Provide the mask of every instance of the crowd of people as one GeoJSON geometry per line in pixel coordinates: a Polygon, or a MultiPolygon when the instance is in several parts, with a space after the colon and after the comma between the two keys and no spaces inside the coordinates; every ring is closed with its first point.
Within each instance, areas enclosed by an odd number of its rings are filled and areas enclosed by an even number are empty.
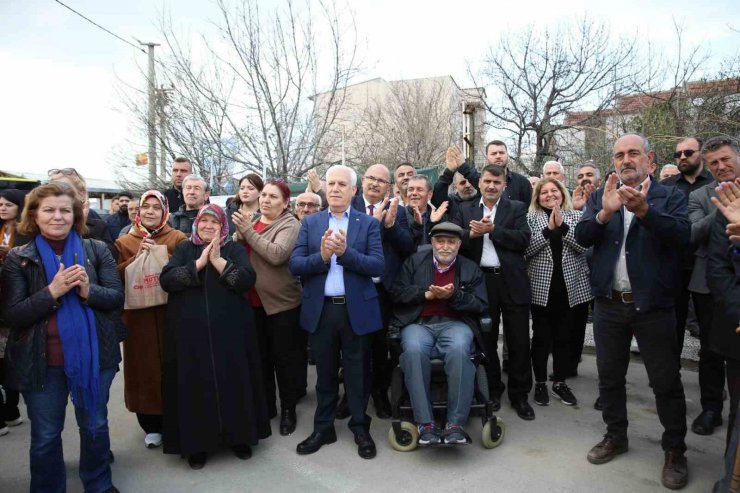
{"type": "Polygon", "coordinates": [[[392,417],[389,388],[394,367],[400,366],[413,411],[419,445],[469,443],[466,431],[477,372],[471,354],[481,354],[492,409],[501,408],[504,392],[519,419],[535,420],[534,404],[549,406],[551,397],[569,407],[579,402],[566,380],[577,376],[589,313],[593,318],[599,397],[593,405],[602,412],[607,433],[586,455],[591,464],[604,464],[629,449],[625,383],[631,343],[635,338],[655,396],[665,461],[660,480],[666,488],[679,489],[688,483],[686,404],[680,371],[689,302],[693,304],[700,329],[699,380],[702,411],[691,423],[693,433],[710,436],[723,422],[723,389],[728,388],[727,477],[716,484],[717,491],[726,491],[737,448],[737,410],[740,397],[740,244],[740,143],[728,137],[684,138],[676,144],[675,164],[658,171],[648,139],[629,133],[614,141],[611,171],[603,179],[596,163],[583,164],[570,191],[561,162],[548,161],[539,177],[526,177],[510,169],[506,143],[494,140],[486,146],[486,165],[479,170],[456,146],[447,150],[446,167],[435,184],[409,164],[368,166],[359,183],[356,170],[340,164],[329,167],[323,180],[311,170],[307,190],[292,201],[287,182],[247,174],[225,208],[209,203],[209,182],[195,174],[187,157],[173,160],[169,190],[119,194],[105,220],[90,209],[85,180],[72,168],[49,170],[49,182],[30,191],[0,190],[0,248],[2,305],[0,435],[24,422],[18,406],[22,394],[31,428],[31,492],[63,491],[66,483],[61,435],[69,395],[80,431],[81,457],[78,471],[86,492],[114,491],[107,414],[110,385],[123,361],[125,407],[137,417],[147,447],[182,456],[194,470],[204,467],[209,455],[226,446],[240,459],[250,459],[254,445],[271,435],[271,419],[277,417],[280,436],[294,433],[297,421],[296,405],[307,393],[309,359],[316,366],[316,404],[311,435],[297,445],[297,454],[310,454],[336,441],[335,420],[348,417],[360,458],[371,459],[377,454],[367,409],[371,396],[378,419],[392,417]],[[446,419],[435,419],[430,396],[431,360],[443,359],[448,386],[446,419]],[[164,259],[145,279],[161,296],[145,306],[132,306],[134,267],[156,258],[164,259]]]}

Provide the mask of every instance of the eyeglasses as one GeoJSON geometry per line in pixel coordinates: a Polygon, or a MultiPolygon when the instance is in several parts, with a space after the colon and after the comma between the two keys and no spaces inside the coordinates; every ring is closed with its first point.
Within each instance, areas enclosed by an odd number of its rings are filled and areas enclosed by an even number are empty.
{"type": "Polygon", "coordinates": [[[314,203],[310,202],[299,202],[295,204],[298,209],[301,209],[306,208],[310,209],[314,209],[319,207],[319,204],[314,203]]]}
{"type": "Polygon", "coordinates": [[[376,183],[382,185],[386,185],[390,184],[390,181],[380,178],[375,177],[373,176],[367,175],[362,179],[366,179],[372,183],[376,183]]]}
{"type": "Polygon", "coordinates": [[[698,150],[688,149],[689,150],[678,151],[674,152],[673,156],[676,160],[677,159],[681,158],[682,154],[686,156],[688,158],[699,151],[698,150]]]}
{"type": "Polygon", "coordinates": [[[76,169],[72,168],[65,168],[57,169],[59,168],[54,168],[47,171],[49,177],[60,174],[67,176],[73,175],[80,176],[76,169]]]}

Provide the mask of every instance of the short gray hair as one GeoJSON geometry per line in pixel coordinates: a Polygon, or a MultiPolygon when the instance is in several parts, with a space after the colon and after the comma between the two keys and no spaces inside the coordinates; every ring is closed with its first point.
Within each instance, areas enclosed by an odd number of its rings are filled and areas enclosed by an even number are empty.
{"type": "Polygon", "coordinates": [[[551,164],[557,164],[560,172],[564,177],[565,175],[565,171],[563,166],[560,162],[553,160],[544,163],[542,171],[544,177],[546,165],[547,166],[551,164]]]}
{"type": "Polygon", "coordinates": [[[183,190],[187,182],[192,181],[200,181],[203,183],[205,192],[210,192],[210,187],[208,182],[202,177],[198,175],[194,174],[191,174],[186,176],[183,180],[182,185],[183,190]]]}
{"type": "Polygon", "coordinates": [[[663,165],[660,171],[660,176],[662,176],[665,170],[675,169],[678,170],[678,167],[674,164],[667,164],[663,165]]]}
{"type": "Polygon", "coordinates": [[[600,179],[601,179],[601,174],[600,170],[595,164],[593,161],[588,161],[582,165],[579,169],[586,167],[590,167],[590,168],[594,169],[596,177],[600,179]]]}
{"type": "Polygon", "coordinates": [[[722,147],[727,146],[731,147],[735,152],[736,154],[740,154],[740,143],[736,139],[726,136],[717,136],[709,139],[704,143],[701,149],[701,153],[702,157],[708,152],[712,152],[717,150],[722,147]]]}
{"type": "Polygon", "coordinates": [[[627,133],[620,136],[617,140],[619,140],[622,138],[629,136],[634,136],[639,138],[642,142],[643,148],[645,153],[648,153],[652,151],[651,145],[648,139],[648,138],[641,134],[632,132],[631,133],[627,133]]]}
{"type": "Polygon", "coordinates": [[[409,183],[412,181],[424,181],[426,186],[427,190],[431,191],[433,190],[433,186],[430,179],[425,175],[421,174],[416,174],[418,175],[414,175],[409,178],[409,183]]]}
{"type": "Polygon", "coordinates": [[[344,171],[349,173],[350,175],[351,186],[357,186],[357,174],[355,170],[345,165],[339,164],[329,167],[324,177],[328,177],[331,172],[336,171],[344,171]]]}

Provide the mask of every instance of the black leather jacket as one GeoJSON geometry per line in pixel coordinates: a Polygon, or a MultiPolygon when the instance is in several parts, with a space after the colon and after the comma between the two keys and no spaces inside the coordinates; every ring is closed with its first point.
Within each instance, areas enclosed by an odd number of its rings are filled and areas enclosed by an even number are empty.
{"type": "MultiPolygon", "coordinates": [[[[43,266],[35,242],[31,241],[26,245],[15,248],[8,254],[1,276],[2,296],[2,310],[6,324],[11,328],[5,355],[6,375],[4,384],[9,388],[20,391],[38,391],[43,388],[46,366],[46,338],[49,319],[58,305],[50,293],[43,266]]],[[[113,258],[105,243],[97,240],[83,239],[83,246],[86,257],[85,266],[90,282],[90,289],[87,303],[95,312],[99,354],[100,369],[115,368],[121,360],[119,344],[125,337],[126,332],[120,316],[124,301],[124,290],[113,258]]]]}

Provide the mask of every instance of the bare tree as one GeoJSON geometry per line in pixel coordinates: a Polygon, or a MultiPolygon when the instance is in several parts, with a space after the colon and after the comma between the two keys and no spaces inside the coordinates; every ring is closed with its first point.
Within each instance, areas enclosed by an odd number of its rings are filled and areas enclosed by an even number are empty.
{"type": "Polygon", "coordinates": [[[361,115],[348,136],[349,161],[363,165],[385,163],[391,166],[403,162],[409,162],[415,166],[424,167],[444,165],[446,149],[461,136],[461,91],[450,77],[393,81],[388,83],[388,92],[371,101],[360,111],[361,115]]]}
{"type": "MultiPolygon", "coordinates": [[[[262,8],[257,0],[229,3],[225,0],[216,0],[219,18],[214,24],[218,37],[202,35],[195,40],[177,32],[171,19],[164,17],[161,22],[164,55],[158,59],[158,81],[167,89],[167,135],[159,135],[159,141],[170,156],[183,155],[191,159],[198,170],[206,177],[231,176],[251,172],[290,179],[299,177],[315,166],[315,155],[343,102],[342,90],[359,70],[355,25],[351,16],[332,3],[315,3],[307,0],[298,7],[293,0],[286,0],[273,8],[262,8]],[[308,97],[319,92],[329,93],[327,110],[317,115],[308,97]]],[[[135,94],[123,103],[134,114],[143,115],[135,94]]]]}
{"type": "Polygon", "coordinates": [[[587,108],[591,110],[587,118],[578,123],[584,127],[596,122],[618,96],[626,93],[635,78],[636,43],[634,39],[613,39],[607,26],[585,18],[556,29],[530,27],[522,31],[505,33],[500,39],[498,47],[490,49],[478,77],[469,70],[472,79],[478,78],[491,87],[488,105],[490,126],[507,134],[513,161],[526,172],[540,169],[544,161],[559,157],[555,135],[574,126],[566,117],[570,114],[587,108]]]}

